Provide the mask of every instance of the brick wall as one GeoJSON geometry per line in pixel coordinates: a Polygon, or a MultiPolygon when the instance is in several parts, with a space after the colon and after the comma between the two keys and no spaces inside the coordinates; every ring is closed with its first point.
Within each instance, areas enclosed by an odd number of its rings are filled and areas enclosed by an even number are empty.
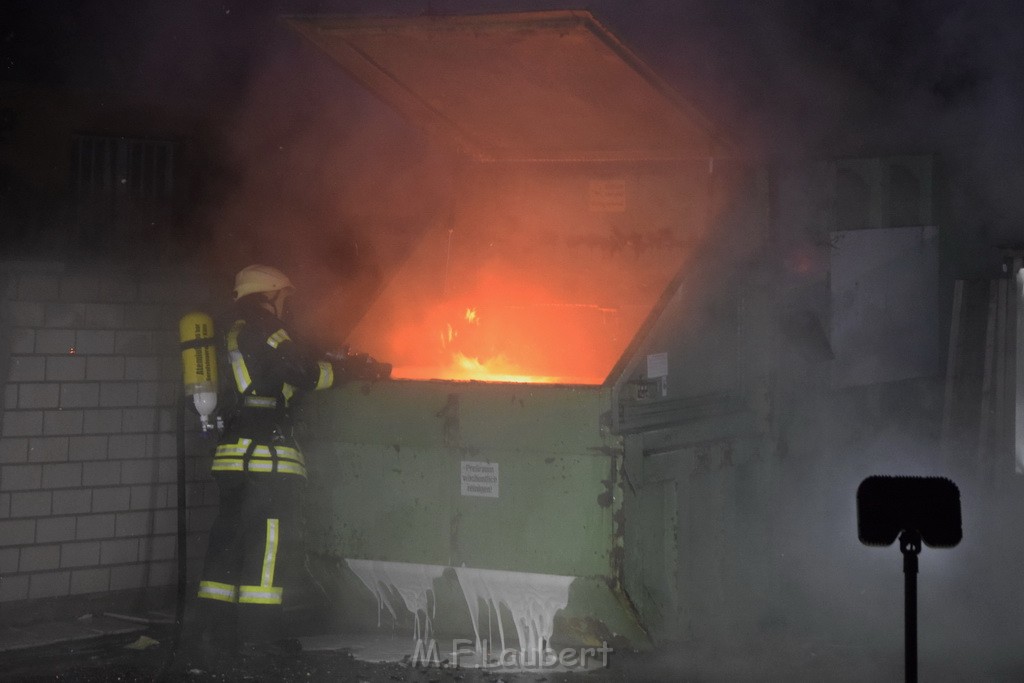
{"type": "MultiPolygon", "coordinates": [[[[205,305],[207,287],[179,272],[76,268],[50,263],[0,263],[2,306],[0,313],[0,385],[4,391],[0,432],[0,602],[80,596],[130,590],[143,591],[176,584],[176,393],[181,374],[177,342],[178,319],[185,311],[205,305]]],[[[216,487],[207,473],[210,444],[194,433],[196,421],[190,418],[187,445],[190,577],[194,577],[205,546],[204,535],[216,511],[216,487]]]]}

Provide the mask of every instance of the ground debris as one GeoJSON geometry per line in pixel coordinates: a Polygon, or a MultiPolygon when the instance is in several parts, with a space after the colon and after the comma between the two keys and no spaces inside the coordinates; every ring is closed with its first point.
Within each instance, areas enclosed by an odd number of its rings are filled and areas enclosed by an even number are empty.
{"type": "Polygon", "coordinates": [[[126,649],[135,650],[142,650],[160,646],[160,641],[145,635],[141,635],[136,640],[129,644],[124,646],[126,649]]]}

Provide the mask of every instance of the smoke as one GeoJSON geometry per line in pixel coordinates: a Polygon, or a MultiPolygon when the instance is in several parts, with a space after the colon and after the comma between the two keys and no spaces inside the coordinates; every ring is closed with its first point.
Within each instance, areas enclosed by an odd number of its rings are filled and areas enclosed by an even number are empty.
{"type": "MultiPolygon", "coordinates": [[[[477,0],[225,2],[5,3],[11,21],[3,31],[3,73],[63,84],[129,88],[169,103],[195,97],[218,103],[212,155],[222,164],[201,180],[195,211],[210,239],[209,265],[222,274],[225,294],[233,271],[251,262],[269,262],[290,272],[304,296],[303,319],[323,344],[338,342],[426,231],[450,216],[454,159],[286,28],[278,16],[291,13],[437,14],[585,7],[733,140],[742,157],[786,163],[841,156],[937,151],[944,159],[943,202],[958,277],[983,272],[993,243],[1021,242],[1024,184],[1019,148],[1024,126],[1024,47],[1020,40],[1024,16],[1015,0],[925,0],[649,1],[595,0],[575,3],[477,0]]],[[[940,389],[926,383],[922,393],[896,386],[903,403],[877,388],[857,389],[823,400],[824,389],[797,385],[786,400],[785,459],[779,467],[779,566],[782,582],[776,627],[792,637],[825,640],[834,648],[849,648],[851,661],[865,653],[900,662],[902,578],[898,549],[862,548],[855,539],[854,494],[857,484],[870,474],[949,474],[962,487],[965,530],[963,545],[951,550],[923,550],[921,562],[922,661],[950,662],[949,649],[963,649],[962,661],[1012,663],[1020,621],[1016,568],[1021,566],[1020,485],[1007,474],[993,486],[977,480],[972,471],[944,470],[936,457],[940,389]]],[[[804,367],[794,360],[785,369],[801,376],[804,367]]]]}
{"type": "MultiPolygon", "coordinates": [[[[401,222],[417,211],[405,199],[439,194],[429,183],[438,181],[418,133],[287,30],[279,19],[286,14],[437,14],[495,12],[577,7],[588,9],[734,142],[739,153],[749,158],[782,160],[898,152],[939,152],[945,161],[946,207],[956,217],[950,230],[963,247],[958,269],[982,271],[988,243],[1018,242],[1024,178],[1012,140],[1021,139],[1024,56],[1018,39],[1024,19],[1012,0],[963,3],[955,0],[859,1],[790,0],[773,3],[744,0],[729,3],[592,0],[575,4],[551,0],[277,0],[165,3],[124,1],[31,3],[14,0],[4,5],[3,64],[6,75],[77,86],[129,89],[170,105],[191,100],[214,101],[230,162],[217,176],[201,179],[194,209],[207,217],[206,230],[228,237],[236,253],[279,252],[263,232],[238,227],[255,222],[291,226],[334,217],[354,195],[407,204],[401,222]],[[262,220],[243,219],[237,205],[286,207],[287,215],[250,213],[262,220]],[[394,190],[417,174],[434,177],[421,192],[394,190]],[[326,194],[335,205],[323,207],[326,194]]],[[[366,254],[366,242],[333,236],[331,250],[366,254]]],[[[365,216],[346,216],[330,223],[359,222],[365,216]]]]}
{"type": "Polygon", "coordinates": [[[383,283],[384,276],[406,257],[427,225],[449,210],[452,158],[365,90],[352,82],[338,66],[279,22],[252,60],[241,98],[221,121],[227,162],[222,196],[206,216],[215,255],[227,274],[251,262],[268,262],[289,272],[300,292],[298,314],[301,324],[324,345],[338,344],[383,283]]]}

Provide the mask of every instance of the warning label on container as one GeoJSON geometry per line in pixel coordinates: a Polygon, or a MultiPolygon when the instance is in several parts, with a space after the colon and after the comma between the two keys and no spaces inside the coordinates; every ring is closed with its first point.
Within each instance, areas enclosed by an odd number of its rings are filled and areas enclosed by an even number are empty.
{"type": "Polygon", "coordinates": [[[668,356],[667,352],[664,352],[647,355],[647,377],[651,379],[668,376],[668,356]]]}
{"type": "Polygon", "coordinates": [[[461,495],[468,496],[499,497],[499,467],[497,463],[491,463],[467,461],[461,461],[461,495]]]}

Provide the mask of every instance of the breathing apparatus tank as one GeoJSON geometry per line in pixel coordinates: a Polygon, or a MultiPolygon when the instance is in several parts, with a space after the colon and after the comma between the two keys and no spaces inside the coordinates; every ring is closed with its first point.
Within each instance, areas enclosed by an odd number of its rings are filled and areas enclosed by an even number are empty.
{"type": "Polygon", "coordinates": [[[207,313],[195,311],[182,316],[179,325],[179,334],[182,357],[183,379],[185,394],[192,397],[194,405],[200,417],[203,432],[207,432],[215,428],[210,418],[217,406],[218,384],[216,354],[213,320],[207,313]]]}

